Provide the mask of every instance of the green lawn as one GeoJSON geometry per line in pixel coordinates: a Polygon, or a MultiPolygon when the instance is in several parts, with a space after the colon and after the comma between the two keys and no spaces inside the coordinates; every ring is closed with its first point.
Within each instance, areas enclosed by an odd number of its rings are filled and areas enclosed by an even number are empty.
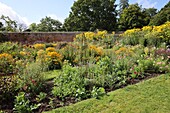
{"type": "Polygon", "coordinates": [[[68,106],[56,109],[52,111],[47,112],[50,113],[98,113],[96,112],[105,113],[154,113],[170,113],[170,78],[169,74],[165,75],[162,75],[158,77],[147,80],[139,83],[135,85],[130,85],[122,89],[119,89],[115,91],[111,92],[107,95],[103,97],[99,100],[97,99],[90,99],[68,106]]]}
{"type": "Polygon", "coordinates": [[[44,72],[45,78],[47,80],[53,79],[54,78],[60,74],[58,73],[62,70],[54,70],[52,71],[44,72]]]}

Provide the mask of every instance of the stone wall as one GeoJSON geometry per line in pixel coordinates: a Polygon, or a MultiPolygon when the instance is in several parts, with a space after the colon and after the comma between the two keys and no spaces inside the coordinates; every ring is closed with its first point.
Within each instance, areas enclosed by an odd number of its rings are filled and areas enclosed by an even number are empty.
{"type": "MultiPolygon", "coordinates": [[[[28,32],[23,32],[21,33],[0,33],[4,35],[2,36],[5,36],[5,41],[19,42],[24,43],[32,44],[42,42],[48,42],[46,43],[51,42],[72,42],[75,36],[81,32],[49,32],[51,33],[41,32],[36,33],[28,32]]],[[[2,41],[1,38],[0,41],[2,41]]]]}

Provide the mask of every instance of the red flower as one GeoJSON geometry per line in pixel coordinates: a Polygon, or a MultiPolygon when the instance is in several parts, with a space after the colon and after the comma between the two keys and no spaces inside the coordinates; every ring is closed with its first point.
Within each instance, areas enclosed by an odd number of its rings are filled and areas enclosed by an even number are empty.
{"type": "Polygon", "coordinates": [[[135,70],[134,74],[138,74],[135,70]]]}
{"type": "Polygon", "coordinates": [[[32,85],[36,85],[36,81],[32,79],[32,81],[30,81],[34,84],[32,85]]]}

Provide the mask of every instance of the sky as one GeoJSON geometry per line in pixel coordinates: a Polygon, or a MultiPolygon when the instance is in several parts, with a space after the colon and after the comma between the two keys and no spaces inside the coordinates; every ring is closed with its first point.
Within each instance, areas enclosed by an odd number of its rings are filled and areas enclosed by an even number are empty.
{"type": "MultiPolygon", "coordinates": [[[[69,15],[70,10],[71,12],[71,7],[76,0],[0,0],[0,15],[3,15],[8,16],[13,20],[19,21],[17,22],[19,23],[23,23],[27,25],[27,26],[31,24],[32,23],[37,23],[43,18],[46,16],[50,16],[51,18],[56,19],[63,23],[65,18],[67,18],[69,15]]],[[[167,4],[169,0],[129,0],[129,4],[138,3],[140,6],[141,4],[143,8],[150,8],[154,7],[158,9],[159,10],[165,5],[167,4]]],[[[116,2],[118,5],[119,1],[119,0],[117,0],[116,2]]]]}

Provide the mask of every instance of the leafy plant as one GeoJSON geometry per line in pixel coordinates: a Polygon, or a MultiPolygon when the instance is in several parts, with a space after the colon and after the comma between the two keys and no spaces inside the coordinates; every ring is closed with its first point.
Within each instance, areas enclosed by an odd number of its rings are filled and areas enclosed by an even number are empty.
{"type": "Polygon", "coordinates": [[[36,99],[39,103],[40,102],[46,98],[47,94],[43,92],[40,92],[39,96],[38,94],[36,99]]]}
{"type": "Polygon", "coordinates": [[[47,67],[46,65],[41,63],[42,62],[34,62],[27,64],[27,65],[24,70],[23,70],[19,73],[18,74],[18,78],[17,85],[18,89],[21,89],[27,92],[38,93],[39,93],[39,92],[43,86],[45,78],[42,72],[46,71],[47,67]]]}
{"type": "Polygon", "coordinates": [[[31,104],[30,100],[26,98],[25,93],[26,92],[20,92],[16,97],[15,101],[14,102],[15,106],[14,104],[14,111],[15,111],[19,113],[32,113],[33,111],[34,110],[38,108],[41,104],[31,104]]]}
{"type": "Polygon", "coordinates": [[[63,99],[68,96],[72,96],[75,97],[77,92],[77,89],[82,90],[78,92],[82,92],[81,91],[83,92],[84,84],[84,78],[82,77],[83,73],[83,70],[78,69],[80,68],[72,67],[68,64],[67,64],[63,66],[63,69],[61,73],[57,78],[56,76],[55,82],[55,86],[54,86],[52,91],[53,95],[58,97],[62,99],[63,99]]]}
{"type": "Polygon", "coordinates": [[[100,98],[106,94],[105,89],[102,87],[97,88],[97,87],[94,86],[92,91],[91,92],[92,97],[95,98],[99,99],[100,98]]]}

